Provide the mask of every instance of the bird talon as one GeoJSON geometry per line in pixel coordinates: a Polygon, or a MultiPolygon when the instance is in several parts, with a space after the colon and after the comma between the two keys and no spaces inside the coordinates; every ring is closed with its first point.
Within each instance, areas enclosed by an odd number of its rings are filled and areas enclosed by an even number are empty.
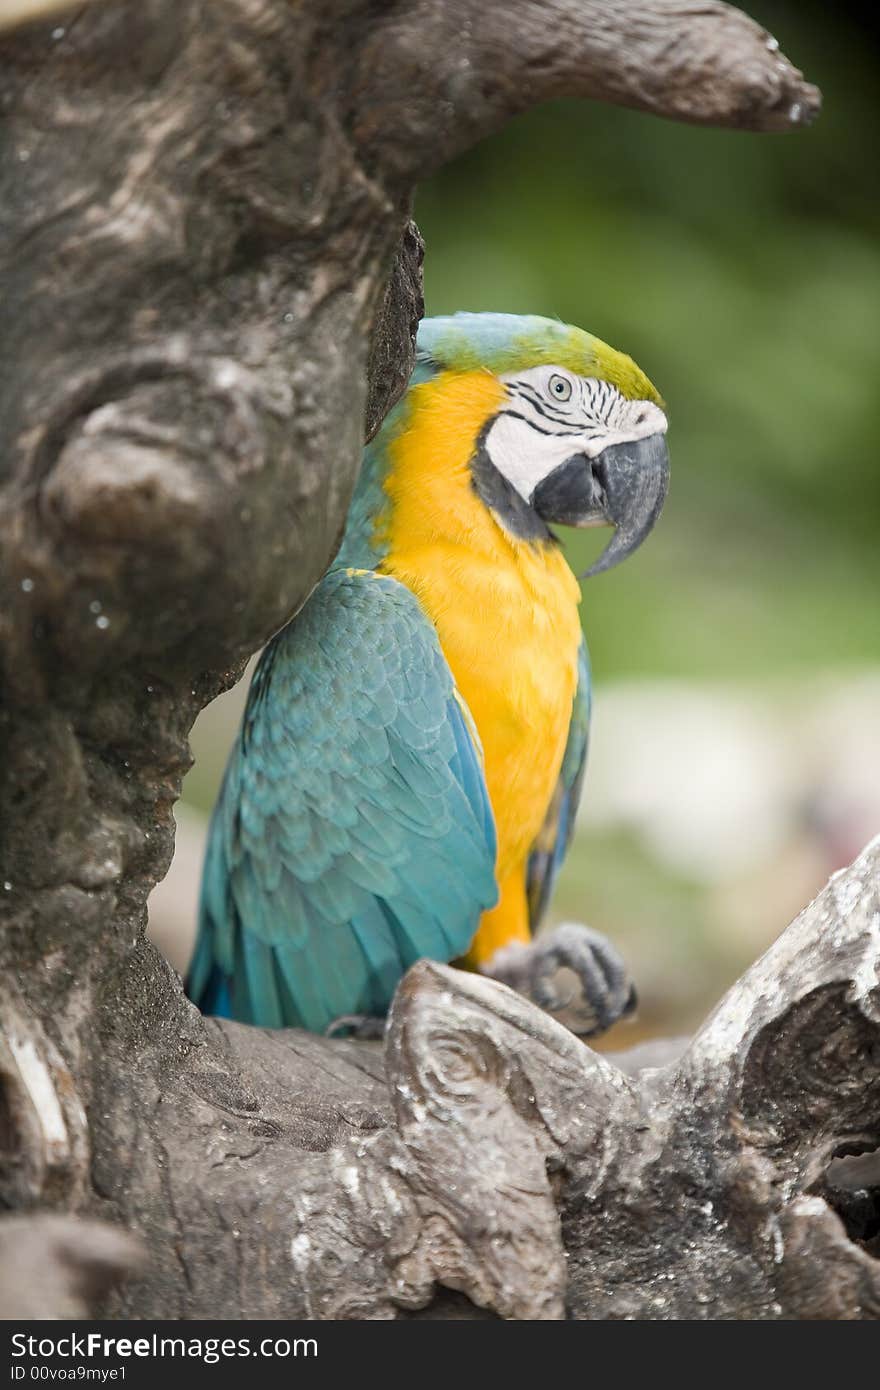
{"type": "Polygon", "coordinates": [[[637,1005],[637,995],[619,953],[603,935],[581,924],[565,923],[527,945],[503,948],[484,969],[485,973],[515,988],[578,1035],[595,1036],[606,1031],[619,1019],[633,1014],[637,1005]]]}

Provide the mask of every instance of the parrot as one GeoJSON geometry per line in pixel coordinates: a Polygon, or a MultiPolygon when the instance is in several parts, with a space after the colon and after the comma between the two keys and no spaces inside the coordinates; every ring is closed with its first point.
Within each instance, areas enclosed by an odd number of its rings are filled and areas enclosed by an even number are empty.
{"type": "Polygon", "coordinates": [[[581,579],[609,570],[639,546],[657,522],[669,486],[664,401],[634,360],[579,328],[537,315],[463,312],[421,320],[410,384],[364,453],[337,556],[297,614],[263,649],[208,829],[195,949],[185,985],[201,1011],[265,1027],[378,1036],[401,977],[420,957],[459,965],[509,983],[552,1012],[574,999],[574,1031],[591,1036],[634,1008],[635,994],[615,948],[591,927],[571,922],[536,935],[571,839],[585,769],[591,704],[589,663],[579,613],[581,590],[553,527],[612,526],[606,549],[581,579]]]}

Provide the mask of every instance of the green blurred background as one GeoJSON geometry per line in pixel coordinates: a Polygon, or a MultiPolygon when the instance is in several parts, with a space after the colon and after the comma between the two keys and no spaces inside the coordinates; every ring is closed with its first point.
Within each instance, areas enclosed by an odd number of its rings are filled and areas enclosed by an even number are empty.
{"type": "MultiPolygon", "coordinates": [[[[633,355],[663,393],[669,406],[672,488],[662,521],[646,546],[622,567],[588,584],[582,607],[596,681],[596,720],[581,828],[554,909],[612,934],[629,957],[643,999],[640,1026],[614,1030],[613,1043],[689,1027],[835,869],[880,829],[880,544],[880,391],[880,202],[878,198],[878,35],[845,6],[757,2],[745,5],[824,93],[824,112],[814,128],[792,136],[763,136],[693,128],[602,105],[562,102],[531,112],[442,171],[421,189],[415,212],[427,244],[425,275],[428,314],[487,309],[548,314],[580,325],[633,355]]],[[[235,691],[206,713],[193,735],[197,762],[184,792],[195,813],[209,808],[241,702],[235,691]]],[[[570,537],[572,563],[582,569],[606,537],[596,533],[570,537]]],[[[191,908],[172,878],[162,901],[191,908]]]]}

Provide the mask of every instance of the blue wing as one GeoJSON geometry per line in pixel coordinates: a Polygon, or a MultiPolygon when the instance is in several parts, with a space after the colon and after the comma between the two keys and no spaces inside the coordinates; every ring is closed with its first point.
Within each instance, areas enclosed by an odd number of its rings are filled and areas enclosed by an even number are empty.
{"type": "Polygon", "coordinates": [[[336,569],[326,576],[297,617],[267,646],[254,677],[238,743],[233,750],[210,828],[203,879],[199,935],[188,982],[189,995],[203,1008],[263,1026],[301,1026],[318,1032],[344,1013],[384,1014],[403,971],[420,956],[447,961],[467,950],[482,912],[496,901],[495,832],[476,734],[458,695],[433,627],[411,592],[397,581],[365,571],[336,569]]]}
{"type": "Polygon", "coordinates": [[[587,757],[591,700],[589,659],[585,643],[582,638],[578,660],[578,679],[567,743],[559,779],[545,820],[529,859],[527,874],[527,889],[530,924],[534,932],[539,926],[550,899],[557,876],[573,837],[576,815],[582,789],[587,757]]]}

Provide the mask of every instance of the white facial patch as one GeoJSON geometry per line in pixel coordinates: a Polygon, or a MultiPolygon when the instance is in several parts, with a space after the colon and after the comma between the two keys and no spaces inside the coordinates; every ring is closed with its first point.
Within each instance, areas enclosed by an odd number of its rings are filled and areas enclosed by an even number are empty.
{"type": "Polygon", "coordinates": [[[593,459],[611,444],[630,442],[667,431],[666,414],[651,401],[630,401],[609,383],[593,378],[583,378],[560,367],[542,366],[502,376],[509,396],[489,430],[485,445],[492,463],[527,502],[548,473],[578,454],[593,459]]]}

